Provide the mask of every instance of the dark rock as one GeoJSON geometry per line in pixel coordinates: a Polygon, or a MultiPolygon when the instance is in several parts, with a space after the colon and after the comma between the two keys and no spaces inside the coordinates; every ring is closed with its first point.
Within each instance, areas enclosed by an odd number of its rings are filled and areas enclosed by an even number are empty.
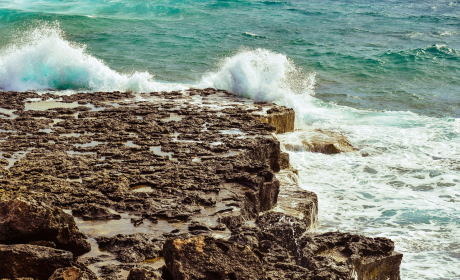
{"type": "Polygon", "coordinates": [[[329,232],[318,235],[306,235],[300,242],[302,247],[300,264],[314,272],[318,275],[323,275],[323,279],[331,279],[332,275],[337,275],[346,279],[354,279],[355,275],[359,279],[400,279],[399,267],[402,259],[402,255],[394,252],[394,244],[389,238],[371,238],[347,233],[333,232],[329,232]]]}
{"type": "Polygon", "coordinates": [[[162,239],[158,240],[151,235],[142,233],[137,233],[133,234],[119,234],[113,237],[97,237],[96,239],[100,248],[104,248],[117,255],[117,259],[122,262],[128,263],[129,262],[141,262],[147,259],[151,259],[159,257],[161,254],[163,241],[162,239]]]}
{"type": "Polygon", "coordinates": [[[50,241],[55,243],[57,248],[67,250],[72,252],[77,256],[90,251],[90,245],[86,240],[85,235],[77,228],[72,216],[68,215],[58,208],[53,208],[30,199],[22,198],[18,198],[11,200],[0,200],[0,242],[7,244],[18,243],[27,243],[35,241],[50,241]]]}
{"type": "Polygon", "coordinates": [[[262,235],[264,240],[276,241],[276,243],[285,248],[294,256],[299,257],[299,241],[300,237],[304,234],[307,229],[307,225],[304,221],[288,215],[283,213],[275,212],[267,212],[260,216],[256,222],[256,224],[260,227],[262,235]]]}
{"type": "Polygon", "coordinates": [[[31,245],[42,246],[52,248],[56,248],[56,244],[54,242],[41,240],[39,241],[33,241],[28,243],[31,245]]]}
{"type": "Polygon", "coordinates": [[[164,254],[166,266],[175,280],[184,279],[225,279],[229,280],[238,279],[266,279],[264,270],[261,262],[259,258],[249,247],[226,241],[207,236],[197,236],[189,238],[168,238],[164,246],[164,254]]]}
{"type": "Polygon", "coordinates": [[[117,219],[121,219],[121,216],[118,214],[112,213],[108,208],[100,206],[96,204],[92,203],[88,204],[77,205],[72,208],[72,214],[76,216],[81,216],[83,219],[88,220],[104,220],[117,219]]]}
{"type": "Polygon", "coordinates": [[[156,272],[147,270],[143,268],[133,268],[130,272],[127,280],[160,280],[162,279],[161,275],[156,272]]]}
{"type": "Polygon", "coordinates": [[[56,270],[49,279],[50,280],[96,280],[97,276],[93,273],[87,269],[81,269],[77,267],[67,267],[65,268],[61,268],[56,270]]]}
{"type": "Polygon", "coordinates": [[[56,269],[72,266],[73,256],[71,252],[49,248],[47,247],[22,244],[17,244],[15,245],[0,245],[0,259],[2,260],[0,263],[0,275],[3,277],[8,278],[31,277],[37,280],[46,280],[53,274],[56,269]]]}

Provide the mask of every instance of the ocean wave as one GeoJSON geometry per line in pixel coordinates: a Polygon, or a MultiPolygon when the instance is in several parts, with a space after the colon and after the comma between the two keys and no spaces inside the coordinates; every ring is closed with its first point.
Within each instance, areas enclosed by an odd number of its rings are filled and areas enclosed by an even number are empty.
{"type": "Polygon", "coordinates": [[[143,92],[184,89],[184,85],[155,82],[151,74],[147,72],[135,72],[131,74],[121,74],[109,68],[102,60],[90,55],[86,51],[86,46],[66,41],[63,32],[57,23],[50,24],[46,23],[32,30],[26,32],[10,45],[0,50],[0,89],[17,91],[36,90],[69,90],[112,91],[126,91],[143,92]]]}
{"type": "Polygon", "coordinates": [[[452,48],[446,45],[440,44],[434,44],[423,48],[416,48],[414,49],[395,52],[391,51],[387,51],[384,55],[386,57],[390,57],[407,61],[428,60],[440,58],[438,59],[449,59],[458,60],[460,57],[460,51],[452,48]]]}
{"type": "Polygon", "coordinates": [[[278,101],[282,99],[286,99],[286,95],[298,94],[314,95],[315,73],[305,73],[299,68],[288,58],[284,55],[264,49],[257,49],[255,50],[244,50],[233,56],[225,59],[221,64],[220,69],[216,72],[210,73],[204,76],[198,87],[212,87],[227,90],[238,95],[251,98],[257,101],[278,101]]]}

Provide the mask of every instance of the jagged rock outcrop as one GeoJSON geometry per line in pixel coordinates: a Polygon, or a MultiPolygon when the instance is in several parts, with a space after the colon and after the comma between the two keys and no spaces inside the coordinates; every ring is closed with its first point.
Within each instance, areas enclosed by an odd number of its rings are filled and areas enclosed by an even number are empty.
{"type": "Polygon", "coordinates": [[[49,279],[50,280],[97,280],[97,276],[86,268],[87,269],[83,269],[78,267],[72,266],[74,267],[69,267],[57,269],[52,275],[49,279]]]}
{"type": "Polygon", "coordinates": [[[93,203],[89,203],[91,204],[87,204],[77,205],[72,208],[72,214],[75,216],[79,216],[86,220],[104,220],[117,219],[121,219],[121,216],[119,214],[113,213],[107,208],[93,203]]]}
{"type": "Polygon", "coordinates": [[[266,115],[260,115],[260,121],[273,125],[276,129],[277,134],[283,133],[290,132],[294,131],[295,117],[295,113],[293,109],[284,107],[278,107],[267,110],[266,115]]]}
{"type": "Polygon", "coordinates": [[[58,208],[54,208],[31,199],[21,197],[9,200],[0,200],[0,243],[6,244],[23,243],[27,243],[37,241],[49,241],[55,244],[56,248],[71,251],[74,255],[78,256],[90,251],[90,245],[86,240],[86,236],[78,229],[72,216],[65,213],[58,208]]]}
{"type": "Polygon", "coordinates": [[[22,244],[17,244],[13,245],[0,245],[0,274],[2,278],[13,278],[30,277],[36,280],[47,280],[57,269],[72,266],[73,258],[73,254],[67,251],[54,249],[46,247],[22,244]]]}
{"type": "Polygon", "coordinates": [[[291,168],[282,170],[276,174],[276,178],[280,181],[280,192],[278,196],[277,205],[271,210],[274,211],[279,212],[304,220],[308,228],[312,228],[316,226],[318,218],[318,196],[313,192],[308,191],[301,188],[298,183],[298,178],[297,171],[291,168]]]}
{"type": "Polygon", "coordinates": [[[329,232],[324,234],[314,235],[307,235],[299,242],[302,249],[301,254],[300,264],[314,272],[317,275],[322,275],[330,273],[332,271],[339,271],[341,275],[348,276],[344,279],[357,279],[361,280],[370,279],[381,279],[400,280],[400,266],[403,255],[399,253],[394,252],[394,243],[390,239],[381,237],[373,238],[348,233],[334,232],[329,232]]]}
{"type": "Polygon", "coordinates": [[[198,236],[194,237],[187,237],[169,238],[164,245],[164,253],[166,266],[175,280],[184,279],[220,279],[224,280],[247,279],[265,279],[265,274],[262,263],[257,255],[248,246],[242,246],[232,242],[222,240],[207,236],[198,236]]]}
{"type": "Polygon", "coordinates": [[[160,239],[156,239],[153,235],[142,233],[136,233],[134,234],[121,234],[111,237],[97,237],[96,239],[100,248],[108,250],[117,255],[117,260],[127,263],[134,262],[141,262],[147,259],[151,259],[159,257],[161,254],[164,238],[160,239]]]}
{"type": "Polygon", "coordinates": [[[127,280],[161,280],[162,278],[160,274],[156,272],[147,270],[148,269],[140,268],[135,268],[131,269],[127,280]]]}
{"type": "Polygon", "coordinates": [[[358,150],[352,146],[347,137],[341,134],[335,132],[317,129],[304,129],[301,133],[297,133],[289,137],[288,141],[284,145],[286,150],[291,151],[307,151],[326,154],[336,154],[346,152],[352,152],[358,150]]]}

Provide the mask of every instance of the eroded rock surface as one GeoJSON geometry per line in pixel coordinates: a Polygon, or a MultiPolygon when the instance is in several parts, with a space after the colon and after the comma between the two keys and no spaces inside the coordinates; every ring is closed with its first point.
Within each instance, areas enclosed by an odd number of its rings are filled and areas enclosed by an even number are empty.
{"type": "Polygon", "coordinates": [[[238,245],[237,243],[226,241],[207,236],[169,238],[164,245],[164,251],[166,266],[171,273],[174,279],[220,279],[224,280],[245,279],[265,279],[265,274],[262,263],[257,255],[252,251],[250,247],[238,245]]]}
{"type": "Polygon", "coordinates": [[[52,243],[59,249],[70,251],[78,256],[90,251],[90,245],[86,240],[86,236],[78,229],[72,216],[67,214],[56,208],[50,207],[43,203],[38,202],[32,199],[27,199],[22,197],[9,200],[0,200],[0,243],[7,244],[37,242],[36,244],[43,245],[39,242],[50,242],[48,247],[52,247],[52,243]]]}
{"type": "Polygon", "coordinates": [[[47,280],[53,274],[56,269],[72,266],[73,261],[73,257],[72,253],[67,251],[54,249],[46,247],[22,244],[8,245],[0,245],[0,274],[2,278],[15,278],[30,277],[37,280],[47,280]]]}
{"type": "Polygon", "coordinates": [[[336,132],[318,129],[305,129],[300,132],[296,132],[286,144],[284,145],[287,151],[307,151],[320,153],[327,154],[335,154],[347,152],[353,152],[357,150],[350,142],[347,137],[341,134],[336,132]]]}
{"type": "MultiPolygon", "coordinates": [[[[294,111],[267,103],[255,104],[248,100],[240,99],[225,91],[210,89],[198,90],[192,89],[185,92],[154,92],[140,95],[142,102],[130,93],[79,93],[68,96],[48,94],[5,92],[0,95],[0,108],[4,109],[0,117],[0,197],[7,202],[22,196],[51,221],[57,212],[60,218],[49,224],[37,217],[43,228],[56,228],[49,239],[26,232],[18,239],[0,241],[6,243],[29,243],[36,248],[72,250],[77,256],[89,248],[86,243],[65,248],[63,240],[76,240],[71,233],[76,226],[56,206],[75,216],[76,225],[88,235],[92,250],[73,263],[67,263],[51,274],[57,279],[68,277],[90,277],[84,264],[103,279],[163,279],[185,279],[186,272],[199,279],[335,279],[356,270],[359,275],[381,275],[378,265],[395,264],[387,270],[395,272],[398,255],[389,252],[371,257],[354,252],[343,263],[310,248],[303,232],[316,224],[318,198],[312,193],[295,188],[294,176],[278,176],[290,167],[288,154],[281,152],[279,141],[272,134],[293,131],[294,111]],[[68,221],[69,226],[60,231],[58,225],[68,221]],[[309,258],[315,260],[316,267],[307,263],[309,258]],[[293,187],[281,185],[290,180],[293,187]]],[[[13,232],[18,228],[9,224],[6,231],[13,232]]],[[[6,213],[16,213],[5,205],[6,213]]],[[[341,245],[334,245],[330,250],[339,250],[341,245]]],[[[5,221],[12,218],[4,213],[5,221]]]]}

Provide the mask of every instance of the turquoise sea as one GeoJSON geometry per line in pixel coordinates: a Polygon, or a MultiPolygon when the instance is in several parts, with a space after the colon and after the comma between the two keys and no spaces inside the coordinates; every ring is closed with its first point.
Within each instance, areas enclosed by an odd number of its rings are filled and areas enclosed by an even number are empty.
{"type": "Polygon", "coordinates": [[[35,90],[42,93],[51,90],[64,94],[80,91],[125,91],[144,92],[202,87],[222,88],[259,101],[271,101],[294,108],[297,118],[297,132],[280,136],[281,143],[299,141],[306,126],[343,132],[360,151],[348,154],[326,155],[300,151],[290,152],[292,164],[298,169],[301,186],[318,194],[320,211],[318,231],[342,230],[373,236],[385,236],[394,239],[397,250],[405,254],[401,269],[402,279],[460,279],[460,0],[322,0],[255,1],[217,0],[188,1],[70,0],[9,1],[0,0],[0,90],[35,90]]]}

